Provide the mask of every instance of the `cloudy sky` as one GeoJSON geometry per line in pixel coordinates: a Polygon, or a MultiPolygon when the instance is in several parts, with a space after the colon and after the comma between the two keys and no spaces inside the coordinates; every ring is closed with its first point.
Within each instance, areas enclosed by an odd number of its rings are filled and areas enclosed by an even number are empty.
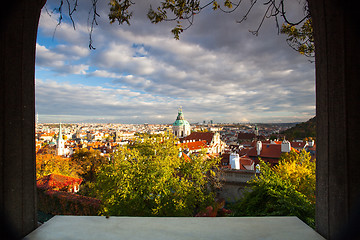
{"type": "MultiPolygon", "coordinates": [[[[39,25],[36,54],[36,111],[39,116],[39,122],[168,123],[174,122],[177,115],[177,110],[181,105],[186,119],[192,123],[212,120],[217,123],[234,122],[290,122],[305,121],[315,115],[315,81],[314,64],[288,46],[283,35],[278,35],[274,19],[266,19],[257,37],[248,32],[257,28],[265,9],[261,2],[255,7],[245,22],[240,24],[236,23],[245,13],[246,8],[241,8],[230,15],[210,9],[206,9],[195,17],[194,24],[180,35],[180,40],[175,40],[170,31],[177,23],[171,22],[151,24],[146,15],[151,1],[136,1],[130,26],[109,23],[108,15],[109,11],[108,1],[99,1],[97,8],[100,17],[92,35],[94,50],[89,50],[89,22],[90,0],[79,1],[79,6],[74,16],[76,31],[66,16],[66,5],[64,5],[64,15],[61,25],[57,27],[59,15],[51,11],[59,4],[60,0],[49,1],[42,12],[39,25]]],[[[288,16],[296,20],[303,14],[298,0],[288,6],[288,16]]],[[[152,1],[153,7],[157,6],[157,1],[152,1]]]]}

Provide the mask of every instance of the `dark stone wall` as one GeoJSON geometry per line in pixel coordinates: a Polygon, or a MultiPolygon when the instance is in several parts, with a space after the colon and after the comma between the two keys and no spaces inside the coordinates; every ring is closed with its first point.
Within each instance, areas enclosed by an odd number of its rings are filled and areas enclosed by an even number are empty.
{"type": "MultiPolygon", "coordinates": [[[[317,106],[317,190],[316,227],[318,232],[327,238],[333,239],[337,237],[358,237],[353,230],[357,230],[356,220],[359,215],[360,165],[357,142],[360,135],[360,118],[359,114],[360,106],[359,65],[360,67],[359,35],[356,8],[354,1],[332,0],[308,0],[314,24],[316,48],[316,84],[317,106]]],[[[0,95],[0,202],[1,214],[8,216],[7,223],[11,224],[20,236],[24,236],[36,227],[36,213],[34,123],[35,108],[34,87],[35,49],[37,28],[40,12],[45,0],[19,0],[8,1],[6,5],[0,9],[0,78],[1,82],[0,95]]]]}
{"type": "Polygon", "coordinates": [[[322,0],[309,0],[315,35],[316,57],[316,96],[317,118],[317,181],[316,230],[326,238],[333,239],[350,237],[357,240],[359,236],[355,236],[353,219],[359,217],[360,171],[360,163],[358,151],[358,141],[360,134],[359,124],[360,120],[360,94],[359,27],[356,20],[355,7],[350,5],[350,1],[322,0]]]}
{"type": "MultiPolygon", "coordinates": [[[[0,105],[1,109],[0,124],[0,201],[1,215],[6,218],[6,222],[17,235],[22,237],[29,233],[37,226],[36,215],[36,190],[35,167],[35,142],[34,138],[35,98],[34,78],[35,68],[35,50],[38,22],[40,14],[44,1],[36,0],[19,0],[15,1],[9,1],[5,6],[1,8],[0,21],[1,30],[0,35],[0,77],[1,81],[0,94],[0,105]]],[[[9,227],[1,231],[9,231],[9,227]]]]}

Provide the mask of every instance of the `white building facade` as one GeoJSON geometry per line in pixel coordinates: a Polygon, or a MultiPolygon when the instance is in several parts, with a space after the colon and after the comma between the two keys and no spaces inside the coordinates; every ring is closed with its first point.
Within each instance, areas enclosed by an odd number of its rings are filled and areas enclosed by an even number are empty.
{"type": "Polygon", "coordinates": [[[179,108],[178,115],[176,120],[173,124],[172,129],[173,127],[173,133],[176,137],[181,138],[188,136],[191,132],[191,127],[188,121],[186,120],[185,119],[181,108],[179,108]]]}

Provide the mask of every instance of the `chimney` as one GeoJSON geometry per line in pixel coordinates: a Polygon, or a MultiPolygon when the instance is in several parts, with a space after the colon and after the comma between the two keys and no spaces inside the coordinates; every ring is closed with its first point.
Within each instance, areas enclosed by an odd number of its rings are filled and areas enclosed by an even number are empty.
{"type": "Polygon", "coordinates": [[[262,142],[261,141],[257,141],[256,146],[257,155],[260,155],[262,148],[262,142]]]}
{"type": "Polygon", "coordinates": [[[229,161],[232,169],[235,169],[239,170],[240,169],[240,165],[239,156],[237,153],[232,153],[231,152],[229,161]]]}
{"type": "Polygon", "coordinates": [[[290,152],[291,148],[291,145],[289,141],[285,140],[281,143],[281,152],[290,152]]]}

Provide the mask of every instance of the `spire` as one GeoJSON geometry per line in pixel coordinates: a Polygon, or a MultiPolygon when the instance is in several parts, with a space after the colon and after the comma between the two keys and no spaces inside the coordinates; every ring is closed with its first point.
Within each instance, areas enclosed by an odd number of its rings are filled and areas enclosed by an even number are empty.
{"type": "Polygon", "coordinates": [[[59,123],[59,130],[58,139],[62,139],[62,132],[61,123],[59,123]]]}
{"type": "Polygon", "coordinates": [[[178,113],[177,120],[184,120],[184,116],[182,110],[182,106],[180,106],[178,110],[178,113]]]}
{"type": "Polygon", "coordinates": [[[65,141],[63,139],[62,132],[61,123],[59,123],[59,132],[57,141],[56,152],[57,155],[64,155],[65,141]]]}

